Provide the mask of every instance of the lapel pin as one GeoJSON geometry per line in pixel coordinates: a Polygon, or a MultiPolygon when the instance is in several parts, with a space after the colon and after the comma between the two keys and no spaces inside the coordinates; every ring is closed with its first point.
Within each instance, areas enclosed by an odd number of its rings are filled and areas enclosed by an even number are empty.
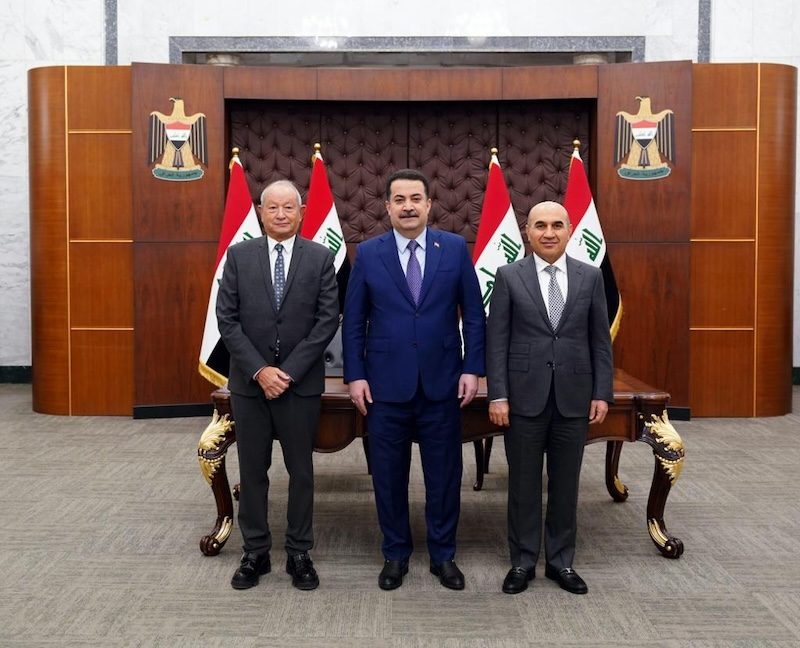
{"type": "Polygon", "coordinates": [[[439,246],[440,248],[440,245],[438,241],[434,241],[434,247],[438,248],[439,246]]]}

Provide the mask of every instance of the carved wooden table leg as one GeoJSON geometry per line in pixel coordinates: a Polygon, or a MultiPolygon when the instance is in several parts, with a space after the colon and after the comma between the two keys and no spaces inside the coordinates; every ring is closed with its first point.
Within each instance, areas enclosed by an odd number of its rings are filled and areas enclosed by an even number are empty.
{"type": "Polygon", "coordinates": [[[215,408],[211,422],[201,436],[198,446],[198,459],[203,476],[210,485],[215,498],[217,509],[217,516],[215,524],[210,534],[203,536],[200,541],[200,548],[203,555],[212,556],[219,554],[231,533],[233,525],[233,504],[225,464],[226,451],[235,441],[234,423],[230,419],[230,408],[228,403],[219,403],[215,397],[215,408]],[[218,409],[223,412],[220,416],[218,409]]]}
{"type": "Polygon", "coordinates": [[[651,420],[644,422],[644,428],[641,440],[652,447],[655,459],[654,473],[647,505],[647,525],[650,536],[662,555],[669,558],[679,558],[684,550],[683,542],[669,533],[663,519],[664,510],[671,487],[678,479],[683,466],[685,451],[681,438],[669,421],[666,410],[665,409],[661,417],[651,414],[651,420]]]}
{"type": "Polygon", "coordinates": [[[476,479],[473,485],[473,490],[478,491],[482,489],[484,478],[484,468],[485,464],[483,439],[473,441],[475,453],[476,463],[476,479]]]}
{"type": "Polygon", "coordinates": [[[607,489],[610,495],[615,502],[623,502],[627,500],[628,496],[628,489],[626,485],[622,483],[618,476],[618,470],[620,457],[623,446],[623,441],[607,441],[605,469],[605,480],[607,489]]]}
{"type": "Polygon", "coordinates": [[[489,473],[490,460],[493,444],[493,437],[489,436],[484,441],[484,472],[489,473]]]}

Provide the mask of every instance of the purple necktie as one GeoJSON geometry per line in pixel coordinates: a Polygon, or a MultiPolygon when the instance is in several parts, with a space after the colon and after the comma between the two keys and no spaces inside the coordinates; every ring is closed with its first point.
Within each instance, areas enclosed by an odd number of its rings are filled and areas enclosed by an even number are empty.
{"type": "Polygon", "coordinates": [[[409,288],[415,303],[418,303],[420,295],[422,283],[422,274],[420,265],[416,255],[416,251],[420,244],[415,240],[410,240],[407,246],[410,256],[406,271],[406,277],[409,288]]]}

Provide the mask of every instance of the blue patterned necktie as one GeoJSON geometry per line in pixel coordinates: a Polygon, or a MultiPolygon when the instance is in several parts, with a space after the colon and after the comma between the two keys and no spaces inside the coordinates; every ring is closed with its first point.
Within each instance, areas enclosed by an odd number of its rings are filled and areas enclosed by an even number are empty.
{"type": "Polygon", "coordinates": [[[277,308],[280,308],[283,296],[285,285],[285,270],[283,252],[283,247],[281,243],[277,243],[275,246],[275,250],[277,255],[275,263],[274,280],[274,287],[275,299],[277,308]]]}
{"type": "Polygon", "coordinates": [[[548,304],[549,316],[553,329],[557,327],[562,315],[565,303],[564,298],[556,279],[557,268],[551,264],[544,269],[549,273],[550,277],[548,289],[548,304]]]}
{"type": "Polygon", "coordinates": [[[419,302],[422,283],[422,274],[420,265],[416,255],[416,251],[420,244],[415,240],[410,240],[407,246],[410,255],[406,271],[406,279],[415,304],[419,302]]]}

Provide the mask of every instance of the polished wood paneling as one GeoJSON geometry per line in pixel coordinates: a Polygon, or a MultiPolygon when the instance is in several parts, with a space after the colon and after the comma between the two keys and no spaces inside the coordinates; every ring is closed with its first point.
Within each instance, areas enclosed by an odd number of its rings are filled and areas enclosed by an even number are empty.
{"type": "Polygon", "coordinates": [[[406,101],[409,97],[410,71],[405,69],[381,69],[359,68],[357,69],[321,69],[318,73],[318,96],[319,100],[376,101],[406,101]]]}
{"type": "Polygon", "coordinates": [[[222,68],[210,66],[133,64],[133,116],[134,136],[132,148],[132,171],[134,234],[135,240],[165,241],[218,240],[224,204],[225,177],[229,153],[225,151],[224,102],[222,92],[222,68]],[[186,182],[163,181],[154,177],[149,163],[148,136],[150,113],[155,110],[169,115],[173,109],[170,97],[178,97],[184,99],[187,116],[200,112],[206,115],[208,142],[208,164],[202,179],[186,182]]]}
{"type": "Polygon", "coordinates": [[[755,238],[757,146],[757,133],[753,131],[724,131],[720,132],[702,131],[693,133],[692,164],[692,223],[691,230],[693,238],[755,238]]]}
{"type": "Polygon", "coordinates": [[[688,62],[608,65],[598,67],[597,156],[597,195],[595,199],[605,235],[610,241],[687,241],[690,237],[692,122],[692,64],[688,62]],[[653,180],[628,180],[620,177],[613,163],[616,115],[620,110],[636,115],[641,107],[637,96],[650,96],[652,112],[657,113],[668,108],[674,112],[675,134],[675,159],[669,176],[653,180]]]}
{"type": "Polygon", "coordinates": [[[70,247],[70,265],[71,327],[134,327],[133,307],[133,251],[131,243],[109,242],[71,242],[70,247]]]}
{"type": "Polygon", "coordinates": [[[757,124],[757,66],[753,64],[695,64],[692,69],[695,87],[693,95],[694,128],[754,128],[757,124]]]}
{"type": "Polygon", "coordinates": [[[199,354],[216,254],[217,242],[193,242],[137,243],[134,247],[136,327],[135,388],[135,406],[165,404],[196,403],[207,402],[211,385],[198,374],[199,354]]]}
{"type": "Polygon", "coordinates": [[[73,330],[71,335],[73,358],[71,376],[73,396],[73,404],[72,413],[76,415],[120,415],[131,416],[133,408],[133,332],[116,330],[104,331],[73,330]]]}
{"type": "Polygon", "coordinates": [[[792,412],[792,312],[794,265],[793,244],[795,168],[797,69],[789,66],[760,64],[758,210],[757,261],[756,273],[759,279],[757,292],[756,367],[756,416],[780,415],[792,412]]]}
{"type": "Polygon", "coordinates": [[[502,99],[507,100],[513,100],[587,98],[596,98],[598,91],[598,66],[585,66],[572,67],[560,66],[508,68],[502,69],[502,99]]]}
{"type": "Polygon", "coordinates": [[[131,154],[131,134],[85,133],[74,133],[69,135],[69,239],[123,239],[128,240],[132,239],[131,154]]]}
{"type": "Polygon", "coordinates": [[[472,68],[459,68],[457,69],[415,69],[409,71],[409,99],[413,101],[444,100],[450,101],[467,100],[498,100],[502,94],[502,71],[498,69],[472,68]]]}
{"type": "Polygon", "coordinates": [[[223,68],[224,88],[223,92],[226,99],[263,99],[267,96],[274,99],[301,99],[312,100],[317,98],[317,69],[304,68],[269,67],[227,67],[223,68]]]}
{"type": "Polygon", "coordinates": [[[691,334],[691,347],[690,380],[691,390],[690,399],[693,416],[703,417],[708,416],[753,416],[753,390],[754,386],[753,357],[753,345],[754,335],[752,331],[713,331],[693,330],[691,334]]]}
{"type": "Polygon", "coordinates": [[[672,394],[671,405],[689,407],[689,334],[689,244],[663,243],[622,243],[608,245],[619,290],[622,296],[623,312],[620,331],[614,343],[614,365],[652,385],[656,385],[672,394]]]}
{"type": "Polygon", "coordinates": [[[66,92],[64,67],[49,67],[29,70],[28,75],[28,122],[30,201],[31,340],[33,372],[33,410],[53,414],[70,414],[69,384],[69,327],[68,308],[67,205],[66,92]]]}
{"type": "Polygon", "coordinates": [[[755,324],[755,242],[749,241],[729,242],[725,241],[692,242],[691,249],[691,291],[690,310],[692,327],[746,327],[753,328],[755,324]]]}
{"type": "Polygon", "coordinates": [[[127,66],[71,66],[67,68],[68,129],[109,130],[131,130],[131,68],[127,66]]]}

